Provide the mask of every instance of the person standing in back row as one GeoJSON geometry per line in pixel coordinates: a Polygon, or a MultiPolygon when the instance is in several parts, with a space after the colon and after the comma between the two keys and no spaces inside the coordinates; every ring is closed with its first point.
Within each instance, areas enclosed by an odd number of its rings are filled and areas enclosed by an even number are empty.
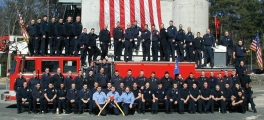
{"type": "Polygon", "coordinates": [[[185,35],[185,31],[181,28],[183,27],[181,23],[179,26],[179,30],[177,34],[176,35],[175,40],[176,38],[176,46],[177,54],[177,58],[179,58],[179,62],[182,62],[184,59],[184,45],[185,35]]]}
{"type": "Polygon", "coordinates": [[[70,16],[67,17],[67,21],[64,25],[64,28],[65,42],[64,41],[65,45],[65,56],[68,56],[73,54],[73,48],[74,44],[73,44],[74,42],[73,41],[72,26],[73,26],[72,21],[72,17],[70,16]]]}
{"type": "Polygon", "coordinates": [[[177,29],[174,25],[173,27],[173,22],[171,19],[169,23],[170,25],[167,29],[167,34],[169,46],[170,53],[172,57],[172,61],[175,61],[175,40],[177,33],[177,29]]]}
{"type": "Polygon", "coordinates": [[[48,27],[49,31],[48,38],[49,42],[47,43],[49,43],[50,55],[51,56],[55,55],[55,43],[56,45],[55,40],[56,35],[55,32],[55,27],[57,23],[55,17],[52,17],[50,22],[48,23],[48,27]]]}
{"type": "Polygon", "coordinates": [[[86,65],[86,61],[85,63],[87,54],[87,50],[88,46],[87,48],[87,42],[89,39],[88,40],[89,37],[87,33],[87,29],[85,27],[83,30],[83,34],[82,32],[80,36],[79,35],[79,40],[78,41],[81,53],[81,58],[80,56],[81,60],[81,64],[82,66],[86,65]]]}
{"type": "Polygon", "coordinates": [[[163,22],[160,26],[161,30],[160,28],[160,40],[159,38],[160,44],[160,48],[161,46],[160,53],[160,59],[161,57],[160,61],[165,61],[163,60],[168,61],[169,61],[170,57],[169,59],[170,55],[169,57],[169,51],[168,46],[169,48],[167,37],[167,31],[164,27],[164,26],[163,22]]]}
{"type": "Polygon", "coordinates": [[[124,57],[124,61],[132,61],[132,49],[134,45],[134,33],[132,29],[131,28],[130,24],[127,24],[127,29],[125,31],[125,35],[124,33],[125,40],[124,44],[125,46],[124,57]]]}
{"type": "Polygon", "coordinates": [[[41,39],[41,56],[43,56],[47,55],[47,51],[48,41],[48,32],[49,32],[47,18],[46,14],[43,18],[43,20],[40,25],[41,39]]]}
{"type": "Polygon", "coordinates": [[[235,60],[235,67],[238,68],[240,63],[240,62],[245,60],[245,53],[250,51],[248,50],[247,49],[243,44],[242,40],[239,40],[238,45],[236,45],[233,53],[233,57],[235,60]]]}
{"type": "Polygon", "coordinates": [[[159,33],[159,32],[160,31],[156,30],[154,23],[152,26],[152,34],[151,32],[152,36],[151,34],[152,46],[152,53],[153,61],[158,61],[158,56],[159,46],[159,42],[158,44],[160,36],[159,33]]]}
{"type": "Polygon", "coordinates": [[[82,17],[78,16],[77,15],[76,20],[73,24],[72,30],[74,38],[74,56],[77,56],[79,52],[80,48],[79,39],[80,34],[82,33],[83,27],[81,22],[81,18],[82,17]]]}
{"type": "Polygon", "coordinates": [[[146,57],[147,57],[147,61],[150,61],[150,38],[151,34],[149,30],[148,31],[148,26],[146,23],[145,26],[144,31],[142,31],[141,37],[142,41],[141,39],[142,43],[143,55],[143,60],[141,61],[146,61],[146,57]]]}
{"type": "MultiPolygon", "coordinates": [[[[194,48],[194,44],[193,46],[194,42],[194,36],[192,32],[191,33],[191,29],[192,28],[188,27],[188,33],[186,35],[186,42],[185,40],[186,47],[186,51],[185,49],[186,53],[186,61],[189,62],[193,62],[194,58],[193,56],[195,55],[193,54],[194,48]]],[[[191,87],[190,85],[189,87],[191,87]]]]}
{"type": "Polygon", "coordinates": [[[62,42],[64,39],[63,35],[64,37],[64,30],[63,32],[64,26],[63,20],[61,17],[55,27],[55,33],[56,37],[55,50],[57,56],[58,56],[62,55],[62,51],[61,46],[62,46],[62,42]]]}
{"type": "Polygon", "coordinates": [[[215,67],[214,66],[214,54],[213,50],[215,46],[215,38],[211,33],[210,29],[208,29],[207,28],[206,33],[203,37],[204,41],[204,49],[205,47],[204,54],[204,65],[205,67],[207,63],[211,62],[210,63],[211,68],[215,67]],[[209,58],[209,62],[208,61],[209,58]]]}
{"type": "Polygon", "coordinates": [[[232,52],[233,42],[232,37],[230,36],[228,31],[225,31],[225,36],[221,39],[220,44],[221,45],[225,46],[227,50],[226,55],[226,65],[228,66],[230,62],[232,52]]]}
{"type": "Polygon", "coordinates": [[[116,24],[116,28],[114,28],[113,36],[114,38],[114,56],[115,54],[114,60],[117,61],[121,61],[120,56],[121,58],[122,52],[122,47],[123,49],[122,44],[123,44],[122,41],[124,38],[124,32],[122,28],[121,29],[120,24],[119,20],[116,24]]]}
{"type": "Polygon", "coordinates": [[[101,60],[105,59],[106,55],[107,57],[108,51],[108,45],[112,44],[111,43],[110,32],[111,31],[107,30],[108,26],[109,25],[105,24],[104,29],[101,30],[99,34],[99,38],[101,50],[102,51],[101,56],[101,60]]]}
{"type": "Polygon", "coordinates": [[[198,69],[201,68],[202,52],[203,54],[204,48],[204,40],[201,36],[200,38],[200,32],[197,32],[197,36],[194,40],[193,47],[194,45],[194,51],[193,52],[195,55],[195,62],[198,69]]]}
{"type": "Polygon", "coordinates": [[[88,33],[89,37],[89,40],[88,38],[86,45],[87,43],[88,49],[89,56],[88,54],[88,60],[89,64],[93,61],[91,60],[96,61],[98,56],[99,55],[101,54],[101,52],[97,46],[96,45],[96,40],[98,37],[98,35],[94,33],[95,30],[96,29],[92,28],[89,34],[88,33]]]}

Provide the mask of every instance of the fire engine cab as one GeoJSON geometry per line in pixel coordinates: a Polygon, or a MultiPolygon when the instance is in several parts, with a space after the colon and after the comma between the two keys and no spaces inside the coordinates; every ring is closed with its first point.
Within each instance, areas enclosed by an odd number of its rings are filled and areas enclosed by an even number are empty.
{"type": "Polygon", "coordinates": [[[40,80],[42,76],[42,74],[45,70],[45,68],[49,68],[51,76],[55,74],[57,69],[57,68],[61,68],[62,75],[63,74],[66,78],[68,70],[69,71],[73,71],[72,72],[73,79],[76,75],[77,77],[77,73],[80,68],[80,57],[73,57],[49,56],[51,57],[43,56],[45,57],[39,56],[35,56],[37,57],[31,56],[15,56],[14,59],[13,63],[11,64],[11,68],[9,69],[7,74],[9,77],[9,93],[5,93],[4,96],[5,96],[4,99],[7,100],[16,100],[16,94],[14,90],[14,85],[15,79],[19,76],[19,72],[21,71],[23,72],[23,76],[27,81],[34,76],[32,72],[35,71],[37,72],[37,76],[40,80]]]}

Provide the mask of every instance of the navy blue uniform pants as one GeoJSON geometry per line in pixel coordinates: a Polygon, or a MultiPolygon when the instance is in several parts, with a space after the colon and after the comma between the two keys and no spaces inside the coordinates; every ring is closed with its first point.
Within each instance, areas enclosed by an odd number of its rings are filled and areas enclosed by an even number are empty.
{"type": "Polygon", "coordinates": [[[189,62],[193,62],[194,60],[194,53],[193,55],[194,48],[191,44],[190,46],[190,43],[186,43],[186,61],[189,62]]]}
{"type": "Polygon", "coordinates": [[[61,47],[61,43],[63,39],[63,38],[61,35],[60,37],[56,37],[55,44],[55,51],[57,56],[58,54],[58,56],[62,54],[61,47]]]}
{"type": "Polygon", "coordinates": [[[189,111],[194,112],[196,111],[195,106],[195,102],[197,105],[197,110],[198,112],[202,112],[202,104],[201,99],[199,99],[196,101],[194,101],[191,97],[189,100],[189,107],[188,105],[189,111]]]}
{"type": "MultiPolygon", "coordinates": [[[[21,111],[22,101],[22,99],[17,99],[17,111],[21,111]]],[[[32,100],[31,99],[27,99],[26,102],[28,102],[29,110],[27,111],[30,111],[32,106],[32,100]]]]}
{"type": "Polygon", "coordinates": [[[206,65],[208,62],[209,64],[208,59],[210,62],[210,66],[213,67],[214,65],[214,57],[213,59],[214,55],[213,56],[214,52],[213,54],[213,48],[210,46],[205,46],[204,55],[204,64],[206,65]]]}
{"type": "Polygon", "coordinates": [[[123,45],[122,41],[120,41],[117,39],[115,39],[114,42],[114,53],[115,57],[114,60],[119,61],[120,61],[120,57],[122,54],[122,50],[123,48],[122,43],[123,45]]]}
{"type": "Polygon", "coordinates": [[[65,109],[64,110],[66,109],[66,104],[65,99],[58,99],[58,106],[59,110],[65,109]]]}
{"type": "Polygon", "coordinates": [[[44,110],[43,109],[43,99],[39,99],[39,101],[37,102],[35,98],[33,101],[33,108],[35,112],[37,108],[36,107],[37,103],[41,103],[40,104],[40,111],[44,110]]]}
{"type": "Polygon", "coordinates": [[[158,41],[153,41],[152,44],[152,53],[153,61],[158,61],[158,54],[159,48],[158,41]]]}
{"type": "Polygon", "coordinates": [[[90,63],[93,59],[93,61],[97,60],[97,58],[101,53],[101,52],[98,47],[94,46],[91,46],[91,49],[88,48],[88,54],[89,52],[88,58],[88,62],[90,63]]]}
{"type": "MultiPolygon", "coordinates": [[[[52,104],[53,106],[53,112],[57,111],[56,110],[57,105],[56,107],[57,103],[56,99],[55,98],[51,103],[54,103],[52,104]]],[[[47,113],[48,102],[49,103],[45,98],[44,103],[44,109],[47,113]]]]}
{"type": "Polygon", "coordinates": [[[212,102],[213,104],[213,100],[211,99],[207,101],[206,100],[202,100],[202,104],[204,109],[204,111],[208,111],[210,108],[211,106],[211,111],[215,111],[213,109],[212,102]]]}
{"type": "Polygon", "coordinates": [[[102,42],[102,44],[100,44],[101,50],[102,51],[101,56],[101,60],[105,58],[107,56],[108,52],[108,43],[106,42],[102,42]]]}
{"type": "Polygon", "coordinates": [[[143,58],[144,62],[145,61],[147,56],[147,60],[150,61],[150,40],[146,41],[145,40],[142,44],[143,56],[143,58]]]}
{"type": "Polygon", "coordinates": [[[79,108],[79,112],[82,112],[83,111],[83,107],[87,108],[91,108],[87,106],[90,106],[90,103],[91,101],[89,99],[88,103],[85,103],[80,99],[78,103],[79,103],[78,108],[79,108]]]}
{"type": "Polygon", "coordinates": [[[127,40],[124,42],[125,49],[124,56],[124,60],[128,59],[126,60],[131,61],[132,61],[132,51],[133,45],[133,41],[131,42],[127,40]]]}
{"type": "Polygon", "coordinates": [[[169,47],[166,39],[162,39],[164,40],[161,40],[160,45],[160,60],[162,61],[166,60],[164,61],[169,61],[169,56],[170,58],[169,54],[169,50],[168,47],[169,47]]]}
{"type": "Polygon", "coordinates": [[[81,57],[81,65],[85,65],[87,63],[85,63],[87,55],[87,46],[85,45],[84,44],[84,48],[80,48],[81,54],[80,59],[81,57]]]}
{"type": "Polygon", "coordinates": [[[198,68],[201,68],[201,64],[202,56],[201,50],[197,50],[199,49],[195,50],[195,62],[198,68]]]}
{"type": "Polygon", "coordinates": [[[173,42],[173,39],[169,39],[168,42],[169,40],[168,45],[169,43],[168,47],[169,45],[169,50],[172,57],[172,60],[175,61],[175,42],[173,42]]]}
{"type": "Polygon", "coordinates": [[[183,44],[181,44],[181,41],[176,41],[176,46],[177,54],[177,58],[179,58],[179,62],[182,62],[184,59],[184,51],[183,44]]]}
{"type": "Polygon", "coordinates": [[[70,100],[68,100],[66,101],[67,109],[67,110],[65,111],[70,112],[70,107],[73,103],[74,105],[74,112],[78,112],[78,108],[77,110],[78,106],[78,102],[80,101],[76,101],[72,103],[71,104],[70,100]]]}

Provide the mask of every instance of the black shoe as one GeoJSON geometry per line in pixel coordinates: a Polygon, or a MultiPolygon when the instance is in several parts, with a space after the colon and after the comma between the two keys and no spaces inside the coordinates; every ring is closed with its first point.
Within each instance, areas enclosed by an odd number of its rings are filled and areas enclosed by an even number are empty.
{"type": "Polygon", "coordinates": [[[65,112],[65,114],[69,114],[69,112],[65,112]]]}
{"type": "Polygon", "coordinates": [[[92,112],[89,112],[90,115],[92,115],[92,112]]]}
{"type": "Polygon", "coordinates": [[[141,113],[145,115],[145,111],[141,111],[143,112],[141,113]]]}
{"type": "Polygon", "coordinates": [[[74,114],[77,114],[79,112],[74,112],[74,114]]]}
{"type": "Polygon", "coordinates": [[[28,114],[31,114],[31,111],[28,111],[28,114]]]}
{"type": "Polygon", "coordinates": [[[22,111],[17,111],[17,114],[20,114],[21,112],[22,111]]]}
{"type": "Polygon", "coordinates": [[[253,113],[257,113],[256,109],[255,108],[253,113]]]}

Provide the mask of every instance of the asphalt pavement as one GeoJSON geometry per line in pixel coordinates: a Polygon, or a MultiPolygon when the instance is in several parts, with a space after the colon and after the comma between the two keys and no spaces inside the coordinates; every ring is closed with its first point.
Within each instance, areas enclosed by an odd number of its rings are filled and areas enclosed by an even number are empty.
{"type": "MultiPolygon", "coordinates": [[[[250,112],[246,112],[246,114],[236,113],[231,113],[223,114],[216,112],[214,114],[210,113],[206,114],[190,114],[186,112],[185,112],[184,116],[177,113],[169,114],[165,114],[164,112],[160,112],[156,115],[153,115],[148,112],[144,115],[142,114],[138,114],[126,116],[125,117],[120,115],[118,116],[112,115],[102,116],[90,115],[86,113],[80,115],[76,114],[58,114],[60,115],[50,113],[44,114],[29,114],[26,112],[19,114],[16,113],[16,105],[15,101],[0,101],[0,120],[55,120],[53,119],[60,120],[81,120],[85,119],[92,120],[100,120],[104,119],[117,120],[167,120],[264,120],[264,91],[263,86],[257,85],[253,85],[254,94],[256,97],[254,100],[256,105],[257,111],[257,113],[250,112]]],[[[0,84],[0,92],[2,93],[6,90],[2,90],[5,88],[5,84],[0,84]]]]}

